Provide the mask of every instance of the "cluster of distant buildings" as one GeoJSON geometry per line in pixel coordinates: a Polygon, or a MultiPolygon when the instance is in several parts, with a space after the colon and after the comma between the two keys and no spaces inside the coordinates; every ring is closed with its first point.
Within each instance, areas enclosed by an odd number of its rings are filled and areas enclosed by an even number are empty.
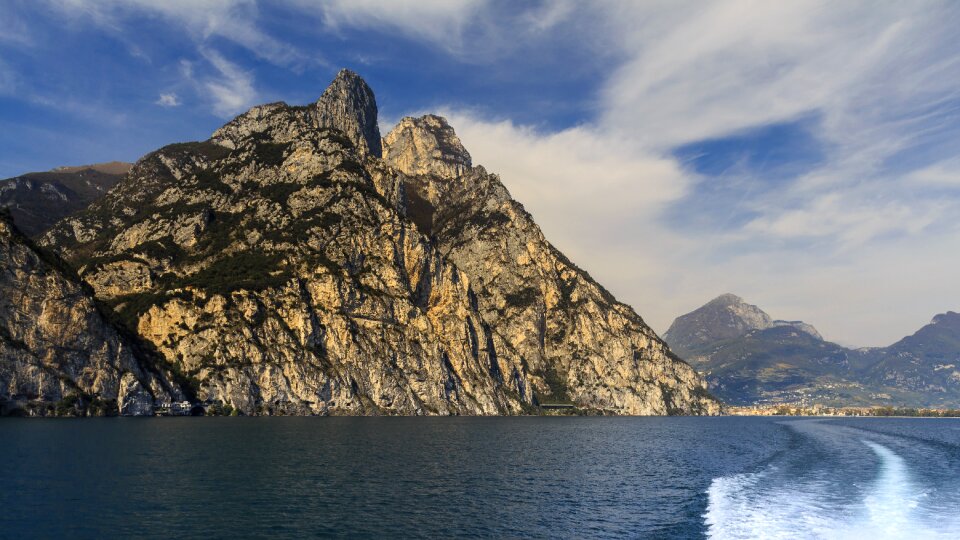
{"type": "Polygon", "coordinates": [[[899,416],[908,417],[960,417],[960,410],[946,409],[914,408],[902,408],[887,406],[855,407],[829,407],[817,404],[811,406],[794,404],[771,404],[769,405],[739,406],[731,406],[724,408],[727,414],[737,416],[856,416],[879,417],[899,416]]]}
{"type": "Polygon", "coordinates": [[[204,409],[199,405],[195,405],[189,401],[183,400],[185,401],[176,402],[160,403],[155,406],[154,411],[155,416],[189,416],[194,414],[194,409],[197,408],[204,409]]]}

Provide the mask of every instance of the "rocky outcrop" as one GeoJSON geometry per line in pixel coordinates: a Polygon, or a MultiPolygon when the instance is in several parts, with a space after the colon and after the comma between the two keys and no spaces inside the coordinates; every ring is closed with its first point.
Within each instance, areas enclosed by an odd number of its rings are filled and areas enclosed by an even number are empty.
{"type": "Polygon", "coordinates": [[[380,157],[382,153],[380,133],[378,125],[378,112],[373,92],[362,78],[352,71],[344,69],[340,71],[332,83],[323,93],[314,106],[314,111],[316,126],[320,128],[332,128],[340,131],[350,139],[359,155],[380,157]]]}
{"type": "Polygon", "coordinates": [[[399,123],[383,140],[383,159],[404,173],[413,176],[425,176],[434,175],[444,178],[457,178],[469,172],[472,167],[471,157],[452,128],[444,118],[434,115],[426,115],[419,118],[404,117],[399,123]]]}
{"type": "Polygon", "coordinates": [[[440,117],[404,121],[382,151],[373,93],[357,75],[343,70],[315,105],[297,108],[278,103],[255,107],[215,132],[209,141],[168,146],[140,159],[126,180],[84,212],[63,221],[43,237],[43,244],[59,251],[125,323],[196,386],[199,399],[226,404],[246,414],[519,414],[545,402],[574,403],[582,408],[620,414],[715,413],[719,409],[692,368],[677,359],[632,310],[616,300],[548,243],[532,220],[497,179],[472,163],[453,131],[440,117]]]}
{"type": "Polygon", "coordinates": [[[817,340],[823,340],[822,336],[813,325],[800,321],[796,321],[774,320],[771,325],[771,327],[787,327],[795,329],[805,333],[817,340]]]}
{"type": "Polygon", "coordinates": [[[6,213],[0,213],[0,412],[10,414],[49,415],[152,414],[154,397],[169,400],[180,395],[160,369],[150,367],[138,356],[136,347],[123,337],[101,313],[88,286],[79,281],[62,262],[38,249],[17,230],[6,213]]]}

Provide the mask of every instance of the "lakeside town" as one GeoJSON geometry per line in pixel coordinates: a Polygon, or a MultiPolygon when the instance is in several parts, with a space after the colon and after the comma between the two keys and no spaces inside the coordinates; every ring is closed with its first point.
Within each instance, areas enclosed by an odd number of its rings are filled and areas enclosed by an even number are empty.
{"type": "Polygon", "coordinates": [[[857,417],[917,417],[950,418],[960,417],[960,409],[938,409],[883,406],[863,407],[829,407],[817,404],[813,405],[779,404],[775,405],[739,406],[730,406],[725,408],[725,414],[733,416],[834,416],[857,417]]]}

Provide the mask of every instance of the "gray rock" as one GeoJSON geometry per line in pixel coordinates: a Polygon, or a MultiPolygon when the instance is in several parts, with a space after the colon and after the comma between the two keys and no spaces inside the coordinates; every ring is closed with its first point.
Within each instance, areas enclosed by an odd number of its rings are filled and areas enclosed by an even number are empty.
{"type": "Polygon", "coordinates": [[[129,372],[126,372],[121,379],[120,389],[118,395],[118,411],[121,416],[151,416],[154,412],[154,401],[153,397],[143,386],[136,376],[129,372]]]}
{"type": "Polygon", "coordinates": [[[344,69],[339,72],[334,80],[314,105],[316,126],[339,129],[356,145],[357,151],[361,156],[369,155],[380,158],[382,153],[380,133],[377,120],[378,110],[373,92],[362,78],[352,71],[344,69]]]}

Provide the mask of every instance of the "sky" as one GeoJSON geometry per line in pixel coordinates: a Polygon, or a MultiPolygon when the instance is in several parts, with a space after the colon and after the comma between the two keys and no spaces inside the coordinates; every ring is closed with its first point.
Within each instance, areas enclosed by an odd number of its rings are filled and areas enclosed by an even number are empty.
{"type": "Polygon", "coordinates": [[[206,139],[217,127],[255,104],[278,101],[301,105],[315,100],[342,66],[360,73],[375,91],[384,135],[403,116],[435,112],[447,117],[477,163],[496,173],[538,222],[547,238],[662,333],[674,318],[730,291],[779,318],[813,323],[826,338],[848,346],[885,346],[917,330],[939,312],[960,311],[960,44],[960,3],[929,1],[598,1],[514,2],[510,1],[232,0],[8,0],[0,4],[0,178],[61,166],[116,160],[131,161],[170,142],[206,139]]]}

